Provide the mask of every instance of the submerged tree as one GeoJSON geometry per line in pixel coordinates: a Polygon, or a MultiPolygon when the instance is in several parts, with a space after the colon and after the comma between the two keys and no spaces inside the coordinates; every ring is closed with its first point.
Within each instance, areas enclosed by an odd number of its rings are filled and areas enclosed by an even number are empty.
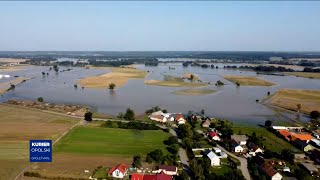
{"type": "Polygon", "coordinates": [[[86,112],[84,116],[84,120],[88,121],[92,121],[92,117],[93,113],[89,111],[90,112],[86,112]]]}
{"type": "Polygon", "coordinates": [[[117,86],[113,83],[110,83],[109,85],[109,89],[112,90],[117,86]]]}
{"type": "Polygon", "coordinates": [[[37,101],[38,99],[38,102],[43,102],[44,101],[43,97],[38,97],[37,101]]]}

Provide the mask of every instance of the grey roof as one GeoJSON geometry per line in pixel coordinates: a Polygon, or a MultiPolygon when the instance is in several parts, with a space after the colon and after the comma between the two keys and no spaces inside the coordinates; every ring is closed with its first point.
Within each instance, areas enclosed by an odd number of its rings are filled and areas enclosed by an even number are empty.
{"type": "Polygon", "coordinates": [[[311,172],[317,172],[318,170],[313,164],[307,163],[301,163],[303,166],[311,172]]]}
{"type": "Polygon", "coordinates": [[[231,139],[233,139],[238,142],[242,141],[246,141],[248,138],[247,139],[246,135],[231,135],[231,139]]]}

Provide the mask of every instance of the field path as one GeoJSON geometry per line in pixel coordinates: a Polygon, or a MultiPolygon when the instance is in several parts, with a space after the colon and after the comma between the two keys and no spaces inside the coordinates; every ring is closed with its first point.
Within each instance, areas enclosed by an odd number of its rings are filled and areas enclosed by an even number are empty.
{"type": "MultiPolygon", "coordinates": [[[[52,146],[55,144],[62,138],[70,131],[74,128],[82,123],[82,121],[81,121],[77,123],[71,127],[63,133],[60,135],[60,137],[55,140],[52,144],[52,146]]],[[[21,179],[24,172],[28,169],[33,165],[37,163],[34,163],[29,165],[19,173],[14,179],[15,180],[21,179]]],[[[60,114],[59,112],[58,114],[60,114]]]]}

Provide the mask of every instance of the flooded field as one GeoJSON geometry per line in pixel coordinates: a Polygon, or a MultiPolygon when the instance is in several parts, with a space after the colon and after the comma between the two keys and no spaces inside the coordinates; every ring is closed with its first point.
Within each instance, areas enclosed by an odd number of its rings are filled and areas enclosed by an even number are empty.
{"type": "MultiPolygon", "coordinates": [[[[111,71],[110,69],[99,69],[94,68],[88,69],[77,67],[71,67],[72,70],[56,73],[53,70],[49,71],[49,67],[45,66],[28,66],[19,71],[5,72],[12,77],[0,79],[0,83],[13,80],[15,76],[30,78],[29,80],[17,86],[14,90],[4,93],[0,98],[1,102],[11,99],[26,99],[35,100],[39,97],[43,97],[45,101],[56,103],[76,104],[88,106],[102,113],[110,115],[116,115],[129,107],[133,108],[137,114],[141,114],[147,109],[157,105],[168,110],[170,112],[177,112],[186,113],[190,110],[199,111],[203,108],[208,115],[220,118],[225,118],[234,121],[253,124],[263,123],[268,119],[289,121],[296,118],[296,113],[291,113],[284,111],[277,111],[260,103],[267,98],[268,90],[272,95],[279,89],[286,88],[320,90],[320,80],[300,77],[290,76],[257,75],[254,71],[223,69],[224,64],[215,64],[218,68],[184,67],[180,64],[165,63],[154,66],[137,65],[136,68],[143,70],[148,71],[145,79],[135,79],[112,91],[106,88],[82,88],[79,84],[77,88],[73,87],[79,79],[91,76],[104,74],[111,71]],[[210,93],[198,96],[179,95],[173,92],[181,90],[190,89],[189,87],[174,87],[147,85],[143,81],[150,80],[164,80],[164,75],[169,75],[177,77],[182,77],[187,73],[191,73],[196,75],[199,79],[208,84],[206,87],[191,87],[199,89],[212,90],[216,93],[210,93]],[[251,76],[276,84],[272,86],[238,86],[222,77],[227,75],[238,76],[251,76]],[[218,80],[222,81],[225,85],[220,87],[214,85],[218,80]],[[49,75],[42,75],[42,72],[49,73],[49,75]],[[255,102],[259,99],[259,103],[255,102]]],[[[60,67],[60,71],[69,68],[69,67],[60,67]]],[[[305,121],[307,117],[300,117],[300,120],[305,121]]],[[[190,80],[185,79],[186,82],[190,80]]]]}

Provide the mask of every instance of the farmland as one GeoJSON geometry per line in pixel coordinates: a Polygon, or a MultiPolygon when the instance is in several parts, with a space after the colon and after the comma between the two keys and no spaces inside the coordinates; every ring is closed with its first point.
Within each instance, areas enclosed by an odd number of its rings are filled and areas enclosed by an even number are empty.
{"type": "Polygon", "coordinates": [[[271,86],[275,85],[274,83],[260,79],[255,77],[247,76],[224,76],[222,77],[236,84],[237,83],[238,83],[242,86],[271,86]]]}
{"type": "Polygon", "coordinates": [[[62,116],[45,113],[41,111],[23,107],[3,104],[0,104],[0,124],[1,128],[0,135],[0,177],[7,179],[11,179],[19,173],[22,169],[28,165],[28,156],[29,152],[28,145],[30,139],[50,139],[54,140],[58,138],[62,133],[66,131],[72,126],[78,122],[78,119],[71,118],[62,116]]]}
{"type": "Polygon", "coordinates": [[[301,112],[309,114],[310,112],[315,110],[320,111],[320,91],[318,90],[310,90],[290,89],[280,89],[267,101],[269,102],[273,105],[287,109],[295,111],[297,111],[298,106],[296,105],[300,104],[301,106],[301,112]]]}

